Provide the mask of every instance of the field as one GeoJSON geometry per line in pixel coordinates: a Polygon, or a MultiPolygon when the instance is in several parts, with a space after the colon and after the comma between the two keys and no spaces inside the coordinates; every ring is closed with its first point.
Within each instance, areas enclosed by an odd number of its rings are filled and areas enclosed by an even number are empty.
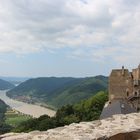
{"type": "Polygon", "coordinates": [[[26,115],[20,114],[20,113],[13,110],[8,110],[5,114],[5,123],[13,127],[13,128],[17,126],[22,122],[30,119],[31,117],[26,115]]]}

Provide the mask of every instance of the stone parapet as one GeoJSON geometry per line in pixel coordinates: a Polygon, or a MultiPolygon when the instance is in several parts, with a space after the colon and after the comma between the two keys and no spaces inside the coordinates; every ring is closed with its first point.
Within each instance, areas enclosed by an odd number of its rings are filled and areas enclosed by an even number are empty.
{"type": "Polygon", "coordinates": [[[114,115],[114,116],[103,120],[99,120],[90,122],[83,122],[76,124],[74,123],[68,126],[61,127],[42,132],[38,131],[34,131],[29,133],[10,133],[2,135],[0,137],[1,140],[136,140],[140,139],[140,113],[132,113],[134,114],[120,115],[114,115]]]}

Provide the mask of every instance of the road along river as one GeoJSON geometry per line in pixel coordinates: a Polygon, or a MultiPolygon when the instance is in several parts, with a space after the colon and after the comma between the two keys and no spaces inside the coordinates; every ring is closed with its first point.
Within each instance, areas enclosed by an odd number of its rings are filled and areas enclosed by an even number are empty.
{"type": "Polygon", "coordinates": [[[40,117],[42,115],[46,114],[51,117],[55,115],[56,112],[53,110],[39,106],[38,105],[28,104],[23,102],[17,101],[12,99],[7,96],[6,95],[6,91],[1,91],[0,89],[0,99],[2,100],[13,109],[14,109],[24,114],[30,115],[36,118],[40,117]]]}

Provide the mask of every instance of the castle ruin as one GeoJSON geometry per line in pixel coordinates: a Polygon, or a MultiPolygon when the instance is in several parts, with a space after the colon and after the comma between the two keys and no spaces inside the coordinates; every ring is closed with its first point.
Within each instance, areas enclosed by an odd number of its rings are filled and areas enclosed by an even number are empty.
{"type": "Polygon", "coordinates": [[[108,117],[115,114],[126,114],[134,112],[138,112],[140,109],[140,66],[139,64],[138,68],[132,70],[132,72],[129,72],[129,70],[122,67],[122,69],[113,69],[109,77],[109,100],[106,104],[102,112],[101,117],[102,118],[108,117]]]}

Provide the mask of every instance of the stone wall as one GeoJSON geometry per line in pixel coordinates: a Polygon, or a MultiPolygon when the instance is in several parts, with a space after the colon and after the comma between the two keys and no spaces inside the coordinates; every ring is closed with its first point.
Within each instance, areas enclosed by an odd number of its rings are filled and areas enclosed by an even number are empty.
{"type": "Polygon", "coordinates": [[[124,69],[124,67],[121,68],[123,69],[118,69],[112,70],[112,71],[109,78],[109,99],[110,103],[114,101],[115,100],[119,100],[121,99],[129,101],[129,102],[133,108],[137,109],[135,110],[140,110],[140,66],[139,64],[138,68],[132,70],[130,73],[128,69],[124,69]]]}
{"type": "Polygon", "coordinates": [[[3,135],[0,136],[0,139],[3,140],[136,140],[140,139],[140,113],[132,113],[134,114],[122,115],[114,115],[113,117],[102,120],[100,120],[89,122],[82,122],[78,124],[72,124],[68,126],[60,127],[55,129],[51,129],[47,131],[42,132],[38,131],[34,131],[29,133],[18,133],[20,134],[11,133],[3,135]]]}
{"type": "Polygon", "coordinates": [[[140,138],[140,131],[133,131],[135,132],[130,132],[126,133],[128,132],[125,133],[121,133],[113,136],[108,139],[111,140],[139,140],[140,138]]]}
{"type": "Polygon", "coordinates": [[[139,80],[140,78],[140,67],[136,68],[138,69],[133,69],[132,71],[133,77],[135,80],[139,80]]]}
{"type": "Polygon", "coordinates": [[[115,99],[125,99],[133,93],[133,82],[132,77],[130,73],[127,69],[122,70],[124,69],[120,70],[112,70],[112,71],[109,78],[109,100],[111,101],[115,99]]]}

